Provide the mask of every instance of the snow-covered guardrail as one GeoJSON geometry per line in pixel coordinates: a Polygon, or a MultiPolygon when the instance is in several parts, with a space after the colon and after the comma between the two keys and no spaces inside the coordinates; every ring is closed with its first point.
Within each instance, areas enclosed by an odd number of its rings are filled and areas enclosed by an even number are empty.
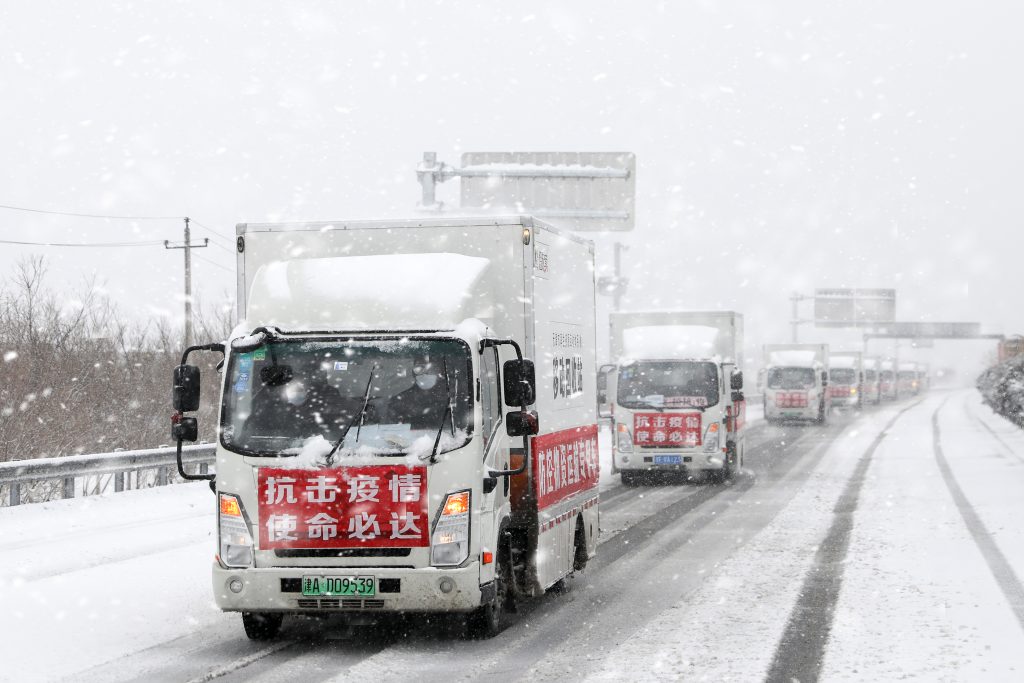
{"type": "MultiPolygon", "coordinates": [[[[7,505],[14,506],[22,503],[21,485],[49,481],[63,481],[63,498],[75,497],[76,480],[111,475],[114,491],[122,491],[132,472],[138,473],[145,470],[154,470],[156,474],[152,485],[164,485],[170,482],[169,472],[176,471],[176,447],[162,448],[76,455],[4,462],[0,463],[0,487],[7,486],[7,505]]],[[[205,473],[214,459],[216,446],[211,443],[183,447],[182,458],[184,464],[197,466],[198,472],[205,473]]]]}

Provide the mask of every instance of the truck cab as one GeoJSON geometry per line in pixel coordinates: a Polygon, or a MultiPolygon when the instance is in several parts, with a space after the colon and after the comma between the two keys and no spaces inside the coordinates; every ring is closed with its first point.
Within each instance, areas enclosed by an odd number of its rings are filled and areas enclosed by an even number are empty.
{"type": "Polygon", "coordinates": [[[874,357],[864,358],[864,378],[863,401],[873,404],[880,404],[881,398],[880,359],[874,357]]]}

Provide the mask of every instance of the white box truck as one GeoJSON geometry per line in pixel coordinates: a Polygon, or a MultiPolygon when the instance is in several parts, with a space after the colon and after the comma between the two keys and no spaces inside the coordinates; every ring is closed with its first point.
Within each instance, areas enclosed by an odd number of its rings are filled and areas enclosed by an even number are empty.
{"type": "Polygon", "coordinates": [[[608,382],[614,420],[613,457],[624,485],[637,485],[648,473],[670,471],[724,481],[741,469],[745,450],[745,402],[742,392],[741,358],[743,323],[742,315],[729,311],[693,312],[613,312],[610,317],[612,358],[616,367],[608,382]]]}
{"type": "Polygon", "coordinates": [[[831,397],[828,390],[829,366],[828,344],[777,344],[764,346],[765,383],[764,388],[764,418],[770,423],[785,420],[810,420],[822,423],[827,421],[831,412],[831,397]]]}
{"type": "Polygon", "coordinates": [[[844,351],[840,352],[831,352],[829,358],[829,392],[833,406],[839,406],[859,408],[863,405],[865,386],[864,361],[862,352],[854,351],[844,351]]]}
{"type": "Polygon", "coordinates": [[[501,628],[503,610],[522,598],[540,594],[582,569],[595,552],[598,532],[598,465],[595,378],[594,245],[528,216],[375,222],[237,225],[239,325],[226,343],[189,348],[175,374],[174,434],[181,440],[195,439],[195,418],[184,415],[198,406],[198,369],[187,364],[187,353],[206,349],[225,352],[214,487],[218,498],[218,548],[212,571],[214,597],[222,610],[241,612],[246,634],[257,640],[275,636],[285,615],[338,612],[463,612],[471,631],[490,636],[501,628]]]}

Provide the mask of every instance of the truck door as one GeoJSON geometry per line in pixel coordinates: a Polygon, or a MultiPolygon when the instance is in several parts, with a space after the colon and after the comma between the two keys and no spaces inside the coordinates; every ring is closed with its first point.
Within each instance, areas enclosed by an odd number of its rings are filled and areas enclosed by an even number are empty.
{"type": "MultiPolygon", "coordinates": [[[[508,438],[504,430],[501,390],[499,349],[504,348],[499,346],[486,346],[481,354],[480,391],[480,400],[482,415],[481,428],[484,440],[484,470],[506,470],[510,468],[508,438]]],[[[485,495],[485,501],[490,500],[493,504],[486,506],[495,513],[499,513],[507,501],[509,493],[509,477],[500,477],[492,494],[485,495]]]]}

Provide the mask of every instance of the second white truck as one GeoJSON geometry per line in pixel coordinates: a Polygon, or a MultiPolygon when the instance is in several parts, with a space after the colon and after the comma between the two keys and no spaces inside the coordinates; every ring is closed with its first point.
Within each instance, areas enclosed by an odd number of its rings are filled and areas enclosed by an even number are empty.
{"type": "Polygon", "coordinates": [[[625,486],[637,485],[653,473],[670,472],[722,481],[729,479],[742,467],[745,448],[745,406],[741,360],[743,316],[731,311],[695,312],[642,312],[614,313],[610,316],[612,357],[617,366],[608,383],[614,421],[613,456],[625,486]]]}

